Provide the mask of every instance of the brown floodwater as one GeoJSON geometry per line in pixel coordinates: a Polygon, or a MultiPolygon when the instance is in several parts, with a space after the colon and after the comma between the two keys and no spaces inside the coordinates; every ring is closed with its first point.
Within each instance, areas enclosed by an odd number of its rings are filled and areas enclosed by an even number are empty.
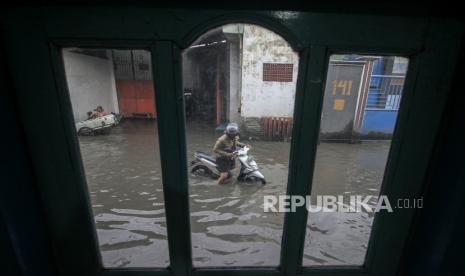
{"type": "MultiPolygon", "coordinates": [[[[166,227],[156,121],[128,120],[113,129],[110,134],[84,137],[79,138],[103,262],[106,267],[161,267],[169,265],[166,227]]],[[[195,266],[278,266],[284,214],[263,212],[263,195],[285,195],[287,179],[290,144],[286,142],[248,141],[246,136],[241,138],[254,146],[250,153],[255,157],[260,170],[268,180],[266,185],[239,182],[234,179],[228,184],[218,185],[214,179],[189,174],[189,184],[193,261],[195,266]]],[[[333,144],[321,143],[318,147],[317,157],[312,194],[331,195],[378,195],[390,142],[365,142],[361,144],[333,144]]],[[[369,237],[373,216],[368,213],[311,213],[308,220],[303,265],[349,265],[362,263],[369,237]]],[[[187,160],[192,161],[195,150],[210,151],[219,133],[215,132],[214,126],[198,123],[187,123],[187,160]]]]}

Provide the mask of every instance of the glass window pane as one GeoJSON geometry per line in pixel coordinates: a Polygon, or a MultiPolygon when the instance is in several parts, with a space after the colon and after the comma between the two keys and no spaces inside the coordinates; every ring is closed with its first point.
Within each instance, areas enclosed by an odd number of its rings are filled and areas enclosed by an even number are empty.
{"type": "Polygon", "coordinates": [[[165,216],[156,118],[155,101],[151,69],[150,52],[143,50],[123,50],[66,48],[62,51],[68,88],[79,140],[82,159],[91,200],[102,261],[105,267],[165,267],[169,264],[165,216]]]}
{"type": "Polygon", "coordinates": [[[309,211],[303,259],[303,266],[340,265],[363,265],[377,205],[380,201],[380,190],[400,103],[408,64],[408,59],[402,57],[386,56],[332,55],[329,62],[320,128],[320,142],[317,149],[312,190],[310,201],[314,211],[309,211]],[[324,204],[332,199],[336,200],[336,205],[324,204]],[[358,202],[374,208],[370,210],[361,206],[358,202]],[[326,207],[318,211],[317,206],[326,207]]]}
{"type": "Polygon", "coordinates": [[[284,214],[263,213],[263,196],[271,194],[285,194],[288,175],[288,164],[295,93],[298,68],[298,55],[282,37],[264,28],[246,24],[231,24],[214,29],[206,33],[183,52],[183,87],[185,96],[187,143],[189,166],[189,181],[193,260],[194,266],[278,266],[279,262],[284,214]],[[227,127],[229,123],[237,123],[239,142],[253,146],[248,152],[240,151],[234,159],[230,154],[244,145],[239,144],[234,148],[235,127],[227,127]],[[225,178],[223,184],[218,184],[221,171],[225,178]],[[232,131],[230,136],[224,135],[226,130],[232,131]]]}

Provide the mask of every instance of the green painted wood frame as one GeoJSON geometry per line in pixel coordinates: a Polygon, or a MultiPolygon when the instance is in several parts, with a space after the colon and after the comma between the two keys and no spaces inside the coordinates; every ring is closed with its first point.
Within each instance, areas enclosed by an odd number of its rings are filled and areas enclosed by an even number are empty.
{"type": "Polygon", "coordinates": [[[333,53],[347,53],[407,56],[410,60],[404,96],[400,110],[381,191],[392,199],[419,196],[437,133],[455,66],[462,29],[458,22],[441,19],[278,11],[173,10],[114,6],[116,7],[73,7],[21,8],[6,11],[2,22],[5,45],[20,111],[19,116],[24,127],[42,205],[47,215],[47,222],[56,265],[62,275],[267,275],[394,275],[399,267],[402,252],[408,240],[415,211],[407,208],[393,213],[379,213],[375,219],[365,264],[360,267],[302,267],[303,246],[308,213],[303,207],[294,213],[286,213],[282,240],[280,267],[258,268],[193,268],[191,257],[187,168],[183,100],[181,88],[181,52],[200,35],[214,27],[229,23],[249,23],[261,25],[283,36],[300,55],[287,193],[291,195],[310,195],[328,58],[333,53]],[[61,47],[146,49],[152,52],[156,98],[170,260],[169,268],[102,269],[88,194],[60,52],[61,47]]]}

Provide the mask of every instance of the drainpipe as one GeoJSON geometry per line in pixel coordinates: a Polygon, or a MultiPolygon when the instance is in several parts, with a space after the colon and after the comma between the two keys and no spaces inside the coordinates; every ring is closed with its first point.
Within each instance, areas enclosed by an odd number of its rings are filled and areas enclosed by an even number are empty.
{"type": "Polygon", "coordinates": [[[221,95],[220,90],[220,57],[221,56],[217,55],[217,65],[216,84],[216,122],[217,126],[221,123],[222,103],[221,95]]]}
{"type": "MultiPolygon", "coordinates": [[[[243,31],[239,36],[239,71],[240,69],[239,78],[238,97],[238,102],[239,102],[237,111],[239,114],[240,115],[241,114],[242,104],[242,83],[243,75],[242,77],[243,71],[243,31]]],[[[240,118],[242,117],[241,115],[240,118]]]]}

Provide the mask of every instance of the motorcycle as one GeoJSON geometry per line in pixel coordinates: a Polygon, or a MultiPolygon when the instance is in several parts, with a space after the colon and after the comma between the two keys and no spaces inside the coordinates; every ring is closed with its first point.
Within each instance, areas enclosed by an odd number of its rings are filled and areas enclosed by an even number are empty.
{"type": "MultiPolygon", "coordinates": [[[[248,155],[250,148],[246,146],[234,152],[238,158],[241,165],[239,174],[237,178],[238,181],[252,182],[256,182],[260,181],[262,184],[266,184],[266,180],[262,173],[259,171],[258,166],[254,158],[248,155]]],[[[198,151],[194,153],[195,160],[191,162],[192,170],[191,168],[191,173],[197,175],[215,178],[219,177],[220,173],[217,167],[216,161],[216,157],[203,152],[198,151]]],[[[228,178],[231,178],[231,173],[229,173],[228,178]]]]}
{"type": "MultiPolygon", "coordinates": [[[[114,113],[112,113],[107,115],[99,117],[90,117],[86,120],[82,121],[76,123],[77,134],[81,136],[86,136],[103,133],[110,130],[113,127],[118,125],[119,121],[119,117],[114,113]]],[[[89,115],[92,112],[88,112],[89,115]]]]}

